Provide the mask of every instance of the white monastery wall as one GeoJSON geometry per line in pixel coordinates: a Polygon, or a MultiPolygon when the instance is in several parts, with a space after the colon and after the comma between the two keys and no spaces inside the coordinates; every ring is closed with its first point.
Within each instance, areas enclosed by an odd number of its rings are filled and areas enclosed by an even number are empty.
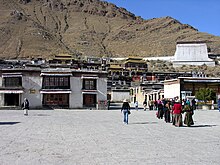
{"type": "Polygon", "coordinates": [[[173,98],[177,96],[180,98],[180,84],[179,83],[171,84],[166,84],[165,82],[164,87],[164,97],[167,98],[173,98]]]}
{"type": "Polygon", "coordinates": [[[124,100],[125,99],[130,100],[130,94],[128,90],[122,91],[123,90],[116,91],[118,90],[113,90],[111,93],[111,101],[113,101],[118,102],[116,101],[120,102],[124,100]]]}
{"type": "Polygon", "coordinates": [[[26,98],[28,99],[30,104],[30,108],[38,108],[42,107],[42,94],[40,94],[40,90],[42,85],[42,77],[38,76],[30,75],[26,76],[24,75],[22,79],[22,86],[23,86],[25,90],[23,94],[21,99],[21,103],[23,102],[24,98],[26,98]]]}
{"type": "Polygon", "coordinates": [[[97,87],[98,93],[97,98],[98,96],[97,100],[103,100],[101,101],[106,100],[107,100],[107,79],[105,78],[99,78],[97,81],[97,87]]]}
{"type": "MultiPolygon", "coordinates": [[[[4,104],[4,94],[2,92],[0,95],[0,106],[3,106],[4,104]]],[[[0,85],[2,88],[2,77],[0,75],[0,85]]]]}
{"type": "Polygon", "coordinates": [[[201,65],[205,64],[209,66],[215,66],[215,62],[212,60],[208,58],[208,54],[207,47],[206,43],[181,43],[176,45],[176,51],[174,57],[173,66],[175,67],[179,67],[183,65],[201,65]]]}
{"type": "Polygon", "coordinates": [[[177,44],[176,46],[175,59],[175,60],[180,61],[212,61],[212,60],[208,58],[208,56],[207,47],[205,43],[200,43],[202,44],[177,44]]]}
{"type": "Polygon", "coordinates": [[[70,85],[72,93],[70,94],[69,101],[69,107],[72,108],[82,108],[83,102],[83,98],[81,88],[82,90],[82,82],[81,77],[70,77],[70,85]]]}

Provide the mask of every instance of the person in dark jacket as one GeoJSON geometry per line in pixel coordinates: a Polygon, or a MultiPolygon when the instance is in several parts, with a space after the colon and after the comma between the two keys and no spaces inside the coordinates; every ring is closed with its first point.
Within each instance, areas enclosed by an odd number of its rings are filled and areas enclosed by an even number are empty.
{"type": "Polygon", "coordinates": [[[145,99],[143,103],[144,111],[146,111],[147,107],[147,103],[145,99]]]}
{"type": "Polygon", "coordinates": [[[170,116],[171,106],[170,108],[170,103],[168,100],[164,107],[164,113],[165,121],[166,123],[170,123],[171,119],[170,116]]]}
{"type": "Polygon", "coordinates": [[[218,100],[218,109],[220,113],[220,97],[218,100]]]}
{"type": "Polygon", "coordinates": [[[22,104],[22,108],[24,111],[24,115],[26,115],[27,117],[29,108],[29,102],[27,98],[25,98],[23,103],[22,104]]]}
{"type": "Polygon", "coordinates": [[[196,110],[196,101],[194,97],[191,102],[192,106],[192,110],[196,110]]]}
{"type": "Polygon", "coordinates": [[[159,119],[163,119],[164,112],[163,107],[163,103],[160,98],[159,100],[158,98],[157,105],[158,109],[157,116],[159,119]]]}
{"type": "Polygon", "coordinates": [[[123,102],[122,109],[121,107],[121,112],[123,112],[124,118],[123,122],[126,124],[128,124],[128,116],[130,113],[130,106],[127,100],[125,99],[123,102]]]}

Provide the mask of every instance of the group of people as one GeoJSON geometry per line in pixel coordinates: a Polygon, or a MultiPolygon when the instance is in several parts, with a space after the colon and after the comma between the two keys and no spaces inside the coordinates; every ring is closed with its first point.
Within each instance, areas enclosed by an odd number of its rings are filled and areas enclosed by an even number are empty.
{"type": "MultiPolygon", "coordinates": [[[[178,97],[177,97],[172,100],[164,99],[158,99],[156,102],[158,103],[152,102],[152,104],[149,104],[149,110],[153,110],[155,105],[156,105],[155,110],[156,108],[157,112],[156,115],[158,119],[162,119],[164,118],[166,123],[171,123],[172,121],[172,124],[178,127],[183,126],[183,123],[188,126],[194,125],[193,118],[194,111],[196,107],[196,102],[194,98],[191,102],[188,100],[189,99],[180,101],[178,97]],[[182,115],[184,112],[185,114],[184,120],[183,122],[182,115]]],[[[124,117],[123,122],[127,124],[128,124],[128,116],[130,113],[130,107],[129,102],[125,99],[123,102],[122,109],[121,107],[121,112],[123,112],[124,117]]],[[[143,102],[144,110],[146,110],[146,106],[147,106],[146,102],[147,101],[143,102]]]]}
{"type": "Polygon", "coordinates": [[[160,98],[157,102],[157,109],[158,109],[157,113],[157,117],[160,119],[162,119],[164,115],[165,121],[166,123],[172,122],[173,124],[174,125],[178,127],[183,126],[183,123],[188,126],[194,125],[193,118],[194,111],[196,108],[196,103],[195,99],[192,99],[191,103],[189,99],[188,99],[180,101],[178,97],[177,97],[172,100],[168,100],[164,99],[160,100],[160,98]],[[184,121],[182,118],[182,114],[185,113],[184,121]]]}

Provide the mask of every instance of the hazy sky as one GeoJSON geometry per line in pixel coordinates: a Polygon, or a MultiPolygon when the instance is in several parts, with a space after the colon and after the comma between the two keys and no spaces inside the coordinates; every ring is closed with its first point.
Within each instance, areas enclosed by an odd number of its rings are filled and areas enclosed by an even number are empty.
{"type": "Polygon", "coordinates": [[[184,24],[188,24],[199,30],[201,32],[206,32],[220,37],[220,0],[105,0],[105,1],[113,3],[119,7],[122,7],[133,13],[137,16],[140,16],[145,19],[157,18],[161,17],[170,16],[176,19],[184,24]]]}

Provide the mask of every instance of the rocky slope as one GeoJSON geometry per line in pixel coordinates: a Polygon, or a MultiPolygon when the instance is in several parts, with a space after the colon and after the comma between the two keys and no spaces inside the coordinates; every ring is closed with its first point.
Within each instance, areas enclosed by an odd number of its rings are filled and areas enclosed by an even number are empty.
{"type": "Polygon", "coordinates": [[[131,55],[144,56],[159,56],[174,55],[176,42],[182,40],[201,40],[208,41],[208,45],[213,53],[220,54],[220,37],[215,36],[205,33],[198,32],[198,30],[189,25],[183,24],[171,17],[157,18],[146,20],[136,16],[125,9],[119,8],[113,4],[98,0],[0,0],[0,58],[9,59],[34,58],[38,57],[49,58],[54,54],[63,53],[69,53],[78,56],[92,56],[125,57],[131,55]]]}

